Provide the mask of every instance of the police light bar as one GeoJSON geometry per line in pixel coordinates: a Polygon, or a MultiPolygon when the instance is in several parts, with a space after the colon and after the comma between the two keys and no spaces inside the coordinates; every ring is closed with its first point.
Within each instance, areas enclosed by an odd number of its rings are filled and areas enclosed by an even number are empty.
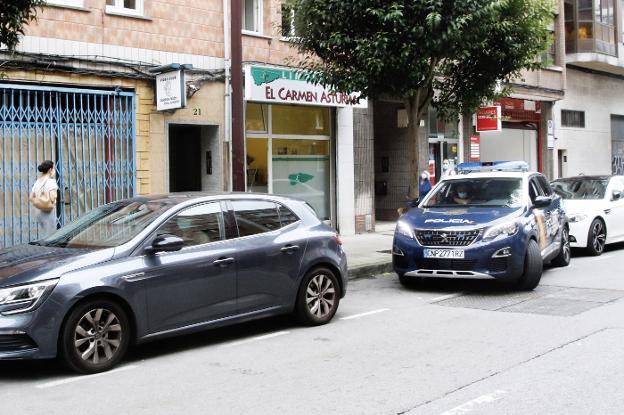
{"type": "Polygon", "coordinates": [[[494,161],[490,162],[470,162],[460,163],[457,167],[457,172],[460,174],[467,174],[471,172],[503,171],[504,172],[524,172],[528,171],[528,164],[524,161],[494,161]]]}

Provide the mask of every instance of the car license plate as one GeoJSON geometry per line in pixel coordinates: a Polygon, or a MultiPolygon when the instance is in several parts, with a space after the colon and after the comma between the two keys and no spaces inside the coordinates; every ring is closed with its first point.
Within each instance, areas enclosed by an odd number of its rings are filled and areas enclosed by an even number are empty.
{"type": "Polygon", "coordinates": [[[458,249],[424,249],[424,258],[439,258],[460,259],[464,259],[464,250],[458,249]]]}

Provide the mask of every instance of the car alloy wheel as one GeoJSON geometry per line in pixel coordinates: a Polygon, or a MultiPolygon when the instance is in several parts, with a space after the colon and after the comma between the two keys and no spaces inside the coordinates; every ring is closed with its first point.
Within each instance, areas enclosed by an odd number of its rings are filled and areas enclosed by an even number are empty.
{"type": "Polygon", "coordinates": [[[310,313],[319,319],[323,319],[332,312],[336,301],[336,290],[333,281],[326,274],[319,274],[310,279],[306,289],[306,303],[310,313]]]}
{"type": "Polygon", "coordinates": [[[111,310],[99,308],[89,311],[83,315],[76,326],[74,332],[74,345],[76,352],[85,362],[96,365],[108,362],[115,356],[121,346],[123,335],[122,327],[118,318],[111,310]]]}
{"type": "Polygon", "coordinates": [[[596,255],[600,255],[603,251],[605,246],[606,238],[606,231],[603,222],[600,220],[595,220],[592,224],[592,233],[591,242],[593,250],[596,254],[596,255]]]}
{"type": "Polygon", "coordinates": [[[320,325],[328,323],[334,316],[338,308],[341,296],[341,289],[336,276],[332,270],[324,267],[319,267],[308,272],[303,279],[299,288],[297,295],[295,312],[302,323],[308,325],[320,325]]]}
{"type": "Polygon", "coordinates": [[[564,228],[562,235],[562,248],[563,258],[566,263],[570,262],[571,255],[571,251],[569,238],[569,234],[568,230],[564,228]]]}

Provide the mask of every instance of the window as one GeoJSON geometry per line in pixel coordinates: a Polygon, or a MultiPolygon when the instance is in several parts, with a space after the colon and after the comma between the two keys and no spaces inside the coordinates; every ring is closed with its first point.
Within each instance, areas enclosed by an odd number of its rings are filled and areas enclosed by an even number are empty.
{"type": "Polygon", "coordinates": [[[179,237],[184,240],[184,247],[193,246],[206,244],[224,239],[224,226],[223,215],[219,203],[209,203],[186,209],[174,216],[161,226],[157,232],[158,235],[165,234],[171,234],[179,237]]]}
{"type": "Polygon", "coordinates": [[[615,40],[615,0],[565,0],[564,7],[566,34],[566,53],[596,52],[616,56],[615,40]]]}
{"type": "Polygon", "coordinates": [[[46,5],[61,6],[65,6],[83,8],[84,6],[84,0],[47,0],[46,5]]]}
{"type": "Polygon", "coordinates": [[[143,0],[106,0],[106,12],[116,14],[114,13],[123,14],[136,15],[140,16],[143,15],[143,0]]]}
{"type": "Polygon", "coordinates": [[[242,22],[243,30],[251,32],[262,33],[262,0],[244,0],[243,5],[243,11],[242,22]]]}
{"type": "Polygon", "coordinates": [[[570,127],[585,128],[585,116],[584,111],[562,110],[561,113],[561,123],[563,127],[570,127]]]}
{"type": "Polygon", "coordinates": [[[554,22],[549,24],[549,39],[550,45],[548,49],[542,53],[540,61],[543,62],[545,66],[550,66],[555,65],[556,60],[556,44],[555,27],[554,22]]]}
{"type": "Polygon", "coordinates": [[[277,205],[273,202],[256,200],[236,200],[232,202],[238,227],[240,237],[258,234],[279,229],[281,226],[277,205]]]}
{"type": "Polygon", "coordinates": [[[301,23],[297,18],[295,10],[293,5],[288,3],[283,3],[281,7],[281,35],[286,38],[295,37],[300,33],[299,26],[301,23]]]}
{"type": "Polygon", "coordinates": [[[297,222],[299,219],[291,210],[286,207],[282,205],[278,204],[278,208],[281,225],[283,227],[291,224],[292,223],[297,222]]]}
{"type": "Polygon", "coordinates": [[[540,175],[541,176],[537,176],[537,180],[542,189],[542,193],[547,196],[551,196],[553,193],[552,189],[545,177],[540,175]]]}

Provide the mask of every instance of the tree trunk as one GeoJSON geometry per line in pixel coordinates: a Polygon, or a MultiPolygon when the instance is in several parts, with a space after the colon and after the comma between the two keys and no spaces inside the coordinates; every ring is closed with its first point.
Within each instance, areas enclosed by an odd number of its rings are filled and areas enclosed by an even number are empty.
{"type": "Polygon", "coordinates": [[[429,151],[427,127],[428,120],[423,117],[427,114],[431,97],[428,91],[424,90],[419,90],[416,94],[406,99],[406,107],[408,114],[408,150],[411,157],[410,180],[412,191],[412,197],[418,197],[418,185],[420,173],[424,170],[428,170],[429,166],[429,151]],[[424,127],[419,126],[424,118],[425,122],[424,127]]]}

